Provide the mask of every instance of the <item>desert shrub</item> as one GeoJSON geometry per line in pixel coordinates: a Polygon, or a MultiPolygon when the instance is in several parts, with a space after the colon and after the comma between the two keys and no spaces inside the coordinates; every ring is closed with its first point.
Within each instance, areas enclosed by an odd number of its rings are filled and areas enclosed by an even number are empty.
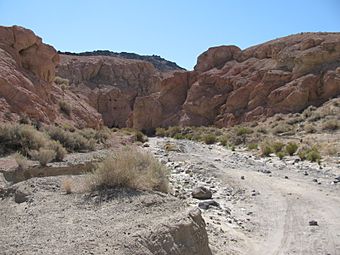
{"type": "Polygon", "coordinates": [[[17,164],[18,164],[18,168],[21,170],[27,170],[29,166],[28,159],[26,157],[19,153],[16,153],[14,156],[14,158],[17,164]]]}
{"type": "Polygon", "coordinates": [[[55,160],[58,161],[62,161],[67,153],[66,149],[63,147],[59,141],[51,141],[47,146],[47,148],[54,151],[56,155],[55,156],[55,160]]]}
{"type": "Polygon", "coordinates": [[[165,137],[166,135],[166,129],[164,128],[156,128],[155,135],[161,137],[165,137]]]}
{"type": "Polygon", "coordinates": [[[271,146],[273,150],[273,152],[277,153],[281,151],[282,151],[283,147],[284,149],[285,144],[281,142],[273,142],[271,146]]]}
{"type": "Polygon", "coordinates": [[[218,140],[222,146],[227,146],[229,138],[228,140],[228,136],[224,135],[222,137],[221,135],[218,139],[218,140]]]}
{"type": "Polygon", "coordinates": [[[328,120],[323,123],[322,128],[324,130],[334,131],[338,129],[340,125],[339,123],[340,122],[334,119],[330,120],[328,120]]]}
{"type": "Polygon", "coordinates": [[[294,154],[297,150],[298,149],[298,145],[297,144],[293,142],[290,142],[286,145],[285,150],[290,156],[294,155],[294,154]]]}
{"type": "Polygon", "coordinates": [[[72,192],[72,183],[73,185],[72,179],[68,178],[66,179],[62,182],[62,186],[66,193],[67,194],[71,194],[72,192]]]}
{"type": "Polygon", "coordinates": [[[69,80],[67,79],[62,78],[58,76],[56,76],[54,80],[54,82],[58,85],[70,86],[69,85],[69,80]]]}
{"type": "Polygon", "coordinates": [[[40,161],[39,162],[41,166],[45,166],[49,163],[54,160],[56,156],[56,152],[54,150],[41,148],[40,147],[39,151],[32,151],[31,154],[32,158],[38,161],[40,161]]]}
{"type": "Polygon", "coordinates": [[[72,109],[71,105],[65,101],[61,100],[63,101],[59,101],[59,105],[60,111],[64,113],[69,116],[71,115],[72,109]]]}
{"type": "Polygon", "coordinates": [[[140,131],[136,131],[134,135],[135,140],[143,143],[148,141],[148,137],[145,135],[140,131]]]}
{"type": "Polygon", "coordinates": [[[207,134],[203,136],[203,142],[207,144],[212,144],[216,143],[217,139],[215,135],[213,134],[207,134]]]}
{"type": "Polygon", "coordinates": [[[173,127],[169,127],[167,131],[168,136],[167,134],[167,136],[172,137],[174,137],[176,134],[181,132],[181,128],[177,126],[171,126],[173,127]]]}
{"type": "Polygon", "coordinates": [[[175,139],[185,139],[185,136],[184,135],[180,133],[176,133],[173,137],[175,139]]]}
{"type": "Polygon", "coordinates": [[[283,124],[281,125],[277,125],[277,126],[273,128],[272,133],[276,135],[284,133],[291,131],[292,131],[292,126],[287,124],[283,124]]]}
{"type": "Polygon", "coordinates": [[[89,140],[92,139],[96,140],[96,142],[101,143],[105,143],[107,139],[111,136],[111,132],[109,128],[105,127],[101,128],[102,129],[97,130],[90,128],[86,128],[78,131],[79,133],[87,139],[89,140]]]}
{"type": "Polygon", "coordinates": [[[40,148],[45,146],[48,142],[48,138],[44,133],[40,132],[33,127],[29,125],[11,124],[2,124],[0,127],[0,153],[7,153],[13,151],[19,151],[24,155],[28,155],[29,150],[37,150],[40,148]]]}
{"type": "Polygon", "coordinates": [[[296,117],[292,117],[288,119],[287,119],[286,123],[290,125],[292,125],[303,121],[303,118],[300,116],[296,117]]]}
{"type": "Polygon", "coordinates": [[[258,144],[254,143],[249,143],[251,144],[248,144],[247,148],[250,150],[257,150],[258,148],[258,144]]]}
{"type": "Polygon", "coordinates": [[[266,143],[263,143],[260,145],[261,155],[265,157],[271,156],[270,155],[272,152],[273,154],[273,150],[272,148],[269,144],[265,142],[266,143]]]}
{"type": "Polygon", "coordinates": [[[316,130],[315,126],[311,124],[308,124],[304,126],[304,129],[306,133],[316,133],[317,130],[316,130]]]}
{"type": "Polygon", "coordinates": [[[311,147],[313,148],[302,148],[302,149],[298,151],[298,155],[302,161],[306,159],[312,162],[320,162],[321,158],[321,157],[320,153],[316,146],[311,147]]]}
{"type": "Polygon", "coordinates": [[[315,148],[312,148],[312,149],[308,151],[306,155],[306,159],[312,162],[319,162],[321,160],[321,156],[319,151],[315,148]]]}
{"type": "Polygon", "coordinates": [[[268,132],[266,128],[264,127],[259,127],[257,130],[258,133],[267,134],[268,132]]]}
{"type": "Polygon", "coordinates": [[[151,154],[130,147],[124,150],[119,151],[105,159],[105,160],[97,165],[93,172],[89,174],[87,181],[90,190],[102,189],[114,187],[126,187],[135,189],[150,190],[157,190],[163,192],[168,192],[168,171],[165,166],[161,164],[158,160],[154,158],[151,154]]]}
{"type": "Polygon", "coordinates": [[[283,151],[280,151],[276,153],[276,156],[279,157],[280,161],[281,160],[284,158],[285,154],[283,151]]]}
{"type": "Polygon", "coordinates": [[[241,136],[253,133],[253,130],[249,128],[245,127],[239,127],[237,128],[236,129],[236,134],[237,136],[241,136]]]}
{"type": "Polygon", "coordinates": [[[70,132],[63,129],[59,127],[52,127],[47,130],[47,132],[49,135],[53,140],[58,141],[62,144],[64,148],[71,152],[75,152],[93,150],[95,149],[96,141],[93,139],[87,139],[83,136],[77,132],[70,132]]]}
{"type": "Polygon", "coordinates": [[[194,135],[192,134],[185,134],[184,136],[183,134],[183,139],[192,140],[194,135]]]}
{"type": "Polygon", "coordinates": [[[25,114],[21,114],[23,115],[20,115],[19,122],[21,124],[27,124],[27,125],[31,124],[30,118],[25,114]]]}

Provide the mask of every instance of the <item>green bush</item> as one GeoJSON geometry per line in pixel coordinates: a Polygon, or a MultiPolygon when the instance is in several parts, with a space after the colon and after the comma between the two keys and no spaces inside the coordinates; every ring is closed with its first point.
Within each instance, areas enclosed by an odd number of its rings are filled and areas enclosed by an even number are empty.
{"type": "Polygon", "coordinates": [[[166,134],[166,129],[164,128],[156,128],[155,135],[160,137],[164,137],[168,134],[166,134]]]}
{"type": "Polygon", "coordinates": [[[319,151],[316,149],[311,149],[311,150],[307,152],[306,157],[306,159],[312,162],[319,162],[321,160],[321,156],[319,151]]]}
{"type": "Polygon", "coordinates": [[[268,143],[263,143],[265,144],[261,144],[261,152],[262,156],[266,157],[270,156],[270,154],[274,152],[272,148],[268,143]]]}
{"type": "Polygon", "coordinates": [[[218,140],[222,146],[227,146],[229,138],[228,140],[228,137],[225,135],[221,136],[218,138],[218,140]]]}
{"type": "Polygon", "coordinates": [[[167,134],[167,136],[172,137],[174,137],[176,134],[181,132],[181,128],[177,126],[171,126],[173,127],[169,127],[167,131],[168,136],[167,134]]]}
{"type": "Polygon", "coordinates": [[[44,147],[48,142],[48,137],[44,133],[40,132],[33,127],[29,125],[23,124],[2,124],[0,127],[0,153],[3,154],[9,153],[15,151],[19,151],[24,155],[28,155],[29,150],[39,150],[39,148],[44,147]]]}
{"type": "Polygon", "coordinates": [[[301,160],[305,160],[306,159],[312,162],[320,162],[321,158],[320,152],[319,151],[316,146],[311,147],[313,148],[306,148],[302,149],[298,152],[298,156],[299,156],[301,160]]]}
{"type": "Polygon", "coordinates": [[[145,135],[140,131],[136,131],[135,134],[135,140],[143,143],[148,141],[148,137],[145,135]]]}
{"type": "Polygon", "coordinates": [[[47,132],[49,135],[53,140],[58,141],[62,144],[64,148],[71,152],[90,151],[95,149],[96,141],[93,139],[87,139],[79,133],[77,132],[72,132],[61,129],[63,128],[57,127],[52,127],[47,130],[47,132]]]}
{"type": "Polygon", "coordinates": [[[237,136],[241,136],[253,133],[253,130],[249,129],[251,128],[243,127],[240,127],[236,128],[236,134],[237,136]]]}
{"type": "Polygon", "coordinates": [[[215,135],[211,134],[207,134],[203,136],[203,139],[204,143],[208,144],[212,144],[216,143],[217,140],[215,135]]]}
{"type": "Polygon", "coordinates": [[[286,145],[285,150],[290,156],[294,155],[294,154],[297,150],[298,149],[298,145],[297,144],[293,142],[290,142],[286,145]]]}
{"type": "Polygon", "coordinates": [[[247,146],[249,150],[257,150],[258,148],[258,144],[254,143],[249,143],[251,144],[247,144],[249,145],[247,146]]]}
{"type": "Polygon", "coordinates": [[[178,133],[174,135],[173,138],[176,139],[185,139],[185,136],[180,133],[178,133]]]}
{"type": "Polygon", "coordinates": [[[275,154],[279,157],[280,161],[281,160],[284,158],[285,154],[284,152],[280,151],[275,154]]]}
{"type": "Polygon", "coordinates": [[[282,151],[282,150],[284,147],[286,145],[281,142],[274,142],[271,146],[274,152],[277,153],[281,151],[282,151]]]}

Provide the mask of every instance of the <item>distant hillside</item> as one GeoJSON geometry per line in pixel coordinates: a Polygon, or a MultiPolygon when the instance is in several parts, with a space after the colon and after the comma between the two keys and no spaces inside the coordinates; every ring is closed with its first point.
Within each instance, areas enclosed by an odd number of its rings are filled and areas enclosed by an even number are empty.
{"type": "Polygon", "coordinates": [[[80,56],[111,56],[118,57],[126,59],[134,59],[146,61],[152,63],[155,67],[157,69],[163,72],[168,71],[185,70],[185,69],[179,66],[174,62],[169,61],[159,56],[155,55],[150,56],[146,55],[139,55],[134,53],[122,52],[120,53],[114,52],[107,50],[95,50],[97,51],[86,52],[76,53],[68,52],[64,52],[58,51],[59,54],[71,55],[80,56]]]}

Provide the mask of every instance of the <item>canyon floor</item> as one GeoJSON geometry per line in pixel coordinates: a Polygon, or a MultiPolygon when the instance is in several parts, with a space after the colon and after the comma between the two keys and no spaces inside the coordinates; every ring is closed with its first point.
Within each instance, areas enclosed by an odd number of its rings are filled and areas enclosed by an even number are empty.
{"type": "Polygon", "coordinates": [[[6,182],[1,173],[0,185],[2,192],[0,196],[0,245],[2,254],[186,254],[211,254],[206,244],[206,229],[212,254],[340,254],[340,175],[339,158],[319,164],[299,161],[297,157],[285,157],[282,161],[275,157],[262,158],[241,149],[231,150],[218,145],[208,145],[192,141],[167,138],[151,138],[142,147],[152,153],[171,170],[170,182],[173,190],[170,195],[152,192],[125,190],[87,194],[75,191],[66,195],[61,183],[70,177],[76,188],[81,182],[82,175],[68,173],[68,175],[36,177],[11,185],[6,182]],[[213,193],[211,200],[201,200],[192,198],[191,191],[198,186],[208,187],[213,193]],[[170,143],[172,150],[165,149],[170,143]],[[202,217],[197,208],[201,208],[202,217]]]}
{"type": "Polygon", "coordinates": [[[210,206],[208,210],[203,210],[203,216],[206,222],[210,245],[213,254],[336,254],[340,254],[340,186],[335,178],[340,175],[339,161],[321,167],[314,163],[301,162],[292,156],[282,161],[274,158],[259,158],[247,152],[238,151],[234,152],[217,145],[205,145],[191,141],[153,138],[150,141],[150,150],[158,157],[173,169],[172,182],[177,196],[189,202],[192,206],[196,206],[200,202],[190,196],[192,188],[200,184],[213,190],[213,200],[218,202],[219,206],[210,206]],[[170,143],[177,147],[177,151],[166,152],[163,148],[165,143],[170,143]],[[318,226],[310,226],[310,221],[316,221],[318,226]]]}

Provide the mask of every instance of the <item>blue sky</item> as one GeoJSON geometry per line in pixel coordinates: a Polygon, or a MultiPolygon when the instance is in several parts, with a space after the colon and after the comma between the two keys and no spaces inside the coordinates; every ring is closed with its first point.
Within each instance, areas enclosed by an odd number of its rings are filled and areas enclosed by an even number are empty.
{"type": "Polygon", "coordinates": [[[31,29],[37,34],[43,38],[44,42],[49,43],[59,50],[76,52],[100,49],[106,49],[119,52],[124,51],[147,55],[155,54],[176,62],[187,69],[192,69],[196,62],[197,56],[208,48],[214,46],[232,44],[244,48],[279,37],[295,33],[310,31],[327,31],[340,32],[340,0],[285,0],[279,1],[271,0],[235,0],[231,1],[213,0],[124,0],[99,0],[95,1],[83,0],[60,0],[56,1],[40,0],[0,0],[0,25],[20,25],[31,29]]]}

